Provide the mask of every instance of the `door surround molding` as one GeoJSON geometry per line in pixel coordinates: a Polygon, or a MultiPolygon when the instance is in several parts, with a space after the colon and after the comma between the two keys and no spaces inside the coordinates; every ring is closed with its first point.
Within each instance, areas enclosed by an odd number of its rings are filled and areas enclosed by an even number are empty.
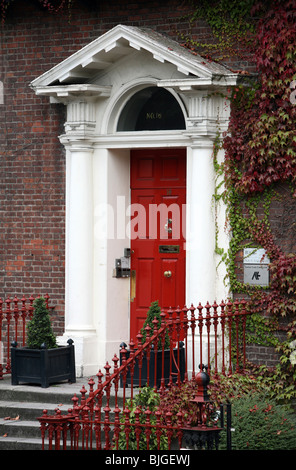
{"type": "MultiPolygon", "coordinates": [[[[227,248],[228,237],[223,230],[225,221],[225,207],[214,207],[212,198],[215,188],[215,175],[212,159],[213,143],[219,133],[228,130],[229,108],[225,107],[225,97],[238,81],[238,76],[222,66],[209,62],[185,49],[170,39],[154,31],[118,25],[33,81],[31,85],[37,96],[47,96],[51,103],[63,103],[67,110],[65,132],[59,138],[66,151],[66,236],[65,333],[59,340],[62,344],[72,335],[76,346],[76,376],[95,374],[118,351],[120,343],[128,340],[129,281],[114,279],[112,273],[115,258],[121,257],[129,239],[111,240],[97,237],[97,227],[110,224],[110,214],[98,214],[98,206],[116,204],[116,193],[129,201],[129,153],[132,148],[183,147],[187,149],[187,233],[186,302],[212,301],[225,295],[224,277],[225,271],[217,262],[215,251],[216,229],[218,224],[219,246],[227,248]],[[186,129],[167,131],[116,132],[116,124],[125,103],[137,90],[152,85],[165,88],[176,97],[184,114],[186,129]]],[[[218,159],[223,160],[223,151],[219,151],[218,159]]]]}

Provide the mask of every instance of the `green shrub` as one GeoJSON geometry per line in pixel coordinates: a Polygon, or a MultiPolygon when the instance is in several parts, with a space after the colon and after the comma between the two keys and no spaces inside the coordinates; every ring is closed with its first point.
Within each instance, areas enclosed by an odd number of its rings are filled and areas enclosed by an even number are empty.
{"type": "MultiPolygon", "coordinates": [[[[268,399],[265,395],[257,393],[250,393],[247,395],[233,400],[232,405],[232,429],[235,430],[231,433],[232,445],[232,450],[296,450],[296,414],[289,408],[280,404],[272,399],[268,399]]],[[[222,450],[226,448],[226,434],[223,430],[221,434],[221,442],[219,448],[222,450]]]]}
{"type": "MultiPolygon", "coordinates": [[[[153,333],[154,327],[153,321],[156,317],[157,323],[157,328],[158,330],[161,326],[161,309],[158,303],[158,301],[153,301],[155,302],[152,302],[149,309],[147,313],[147,317],[141,330],[141,335],[143,336],[142,340],[143,344],[146,341],[147,333],[145,329],[146,326],[149,325],[153,333]]],[[[170,341],[169,338],[168,333],[166,330],[165,337],[165,349],[169,349],[170,345],[170,341]]],[[[158,344],[158,349],[162,349],[162,341],[160,337],[158,344]]]]}
{"type": "MultiPolygon", "coordinates": [[[[136,417],[135,412],[138,407],[142,410],[139,416],[139,420],[142,425],[146,420],[145,410],[150,410],[153,414],[150,415],[150,423],[156,425],[156,417],[154,413],[157,409],[160,403],[160,397],[151,387],[143,387],[133,400],[127,400],[125,407],[130,410],[129,421],[134,425],[136,417]]],[[[135,427],[131,425],[129,437],[128,450],[137,450],[137,443],[135,427]]],[[[126,441],[126,436],[124,428],[119,434],[118,445],[118,450],[127,450],[126,441]]],[[[147,445],[145,431],[145,427],[142,427],[139,442],[139,450],[147,450],[147,445]]],[[[155,430],[152,426],[152,432],[149,441],[149,450],[157,450],[157,439],[155,430]]],[[[166,436],[162,434],[160,438],[160,450],[168,450],[168,440],[166,436]]],[[[125,422],[125,416],[122,416],[121,423],[125,422]]]]}
{"type": "Polygon", "coordinates": [[[57,347],[55,335],[53,334],[51,322],[45,299],[41,297],[36,299],[33,304],[34,310],[32,319],[28,322],[27,329],[27,344],[28,348],[35,349],[40,349],[42,344],[44,343],[47,349],[53,348],[57,347]]]}

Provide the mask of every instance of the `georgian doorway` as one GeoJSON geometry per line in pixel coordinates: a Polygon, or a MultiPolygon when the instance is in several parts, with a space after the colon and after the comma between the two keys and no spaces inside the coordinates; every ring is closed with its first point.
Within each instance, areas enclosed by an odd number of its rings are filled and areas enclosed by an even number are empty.
{"type": "MultiPolygon", "coordinates": [[[[229,242],[229,235],[224,230],[226,217],[225,206],[213,202],[216,180],[213,162],[213,143],[228,129],[229,107],[225,106],[225,97],[238,82],[239,77],[226,68],[194,54],[167,36],[155,31],[124,25],[117,25],[35,79],[31,85],[37,96],[47,96],[52,104],[63,103],[67,111],[63,134],[58,137],[62,145],[60,158],[65,158],[66,183],[65,188],[65,332],[59,340],[62,345],[70,336],[76,344],[76,367],[78,376],[95,374],[118,349],[121,342],[128,342],[137,330],[151,301],[158,300],[162,307],[209,301],[226,298],[225,268],[215,254],[216,244],[226,250],[229,242]],[[123,236],[111,237],[109,231],[132,202],[145,209],[145,217],[135,212],[127,221],[135,224],[133,237],[124,230],[123,236]],[[118,278],[113,275],[116,260],[130,248],[134,253],[131,262],[131,278],[118,278]],[[163,211],[158,212],[159,225],[151,223],[149,211],[149,199],[156,208],[162,204],[163,211]],[[185,226],[184,211],[179,208],[186,203],[186,233],[182,228],[176,236],[176,220],[181,219],[180,228],[185,226]],[[147,237],[143,220],[151,231],[155,230],[154,238],[147,237]],[[150,185],[148,172],[159,183],[150,185]],[[134,174],[136,168],[140,169],[141,183],[134,174]],[[126,201],[126,207],[117,208],[118,201],[126,201]],[[186,179],[179,185],[178,179],[182,179],[186,171],[186,179]],[[167,179],[159,178],[163,169],[167,179]],[[185,259],[185,235],[186,239],[186,264],[185,259]],[[176,209],[170,213],[168,207],[176,209]]],[[[224,157],[222,148],[216,157],[221,163],[224,157]]]]}

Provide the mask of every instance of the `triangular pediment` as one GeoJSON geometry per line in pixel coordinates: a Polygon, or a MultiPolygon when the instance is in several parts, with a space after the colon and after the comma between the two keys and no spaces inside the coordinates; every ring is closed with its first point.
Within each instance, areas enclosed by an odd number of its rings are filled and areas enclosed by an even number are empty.
{"type": "Polygon", "coordinates": [[[232,76],[231,71],[221,65],[206,60],[200,56],[192,53],[187,49],[168,37],[149,29],[145,29],[123,25],[119,25],[96,39],[33,81],[31,85],[35,88],[66,85],[71,85],[92,84],[97,76],[113,66],[118,61],[133,54],[143,52],[151,54],[152,58],[161,63],[168,63],[174,66],[178,72],[188,79],[197,78],[203,80],[212,80],[214,76],[219,77],[232,76]]]}

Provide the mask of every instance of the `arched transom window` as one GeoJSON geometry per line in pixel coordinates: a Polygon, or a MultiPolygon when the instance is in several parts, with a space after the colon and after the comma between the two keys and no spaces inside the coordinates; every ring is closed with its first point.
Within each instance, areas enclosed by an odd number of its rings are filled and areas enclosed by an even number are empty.
{"type": "Polygon", "coordinates": [[[148,87],[135,93],[129,100],[125,106],[121,114],[118,122],[117,131],[147,131],[164,130],[185,129],[185,122],[182,110],[176,99],[170,92],[165,89],[156,87],[148,87]]]}

